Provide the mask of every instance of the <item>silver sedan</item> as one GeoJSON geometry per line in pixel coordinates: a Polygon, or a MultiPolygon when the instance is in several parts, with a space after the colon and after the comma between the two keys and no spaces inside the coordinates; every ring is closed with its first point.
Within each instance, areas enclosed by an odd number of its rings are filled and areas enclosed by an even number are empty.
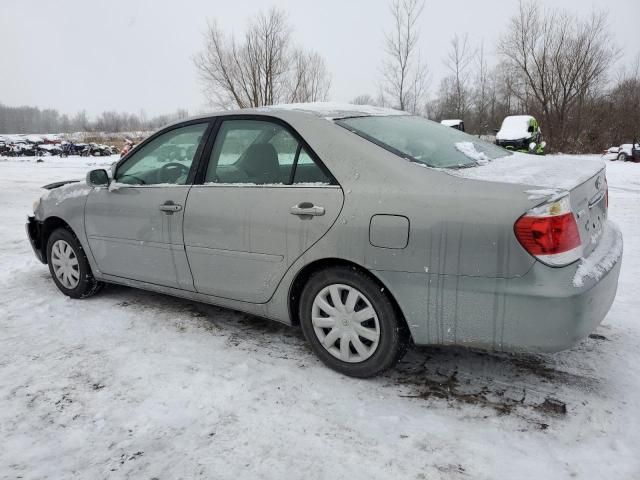
{"type": "Polygon", "coordinates": [[[26,227],[37,258],[48,264],[54,282],[63,293],[77,299],[95,294],[104,283],[122,284],[231,308],[301,327],[315,354],[329,366],[345,374],[360,377],[374,376],[399,360],[410,344],[455,344],[502,351],[556,351],[568,347],[591,332],[603,320],[615,297],[622,253],[621,233],[607,218],[607,187],[603,163],[514,154],[464,133],[406,113],[380,108],[331,104],[301,104],[213,114],[176,123],[156,132],[121,159],[111,170],[89,171],[86,180],[48,185],[26,227]]]}

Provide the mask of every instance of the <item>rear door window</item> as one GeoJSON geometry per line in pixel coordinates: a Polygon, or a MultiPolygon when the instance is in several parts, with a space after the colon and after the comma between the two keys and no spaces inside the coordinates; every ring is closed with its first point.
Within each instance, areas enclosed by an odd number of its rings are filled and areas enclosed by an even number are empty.
{"type": "Polygon", "coordinates": [[[288,128],[278,123],[260,120],[239,120],[225,120],[221,125],[214,144],[205,176],[206,184],[282,185],[309,183],[331,183],[331,178],[312,158],[288,128]]]}

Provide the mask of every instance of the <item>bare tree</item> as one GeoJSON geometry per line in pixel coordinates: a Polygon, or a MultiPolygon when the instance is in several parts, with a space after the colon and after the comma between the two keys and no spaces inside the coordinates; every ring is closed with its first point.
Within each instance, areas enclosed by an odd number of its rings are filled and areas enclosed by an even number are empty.
{"type": "Polygon", "coordinates": [[[385,48],[386,58],[383,64],[382,71],[383,82],[381,86],[384,103],[414,113],[420,113],[425,103],[425,97],[428,84],[428,70],[426,64],[421,60],[418,45],[420,33],[418,21],[424,8],[424,0],[393,0],[390,8],[393,20],[393,29],[385,36],[385,48]]]}
{"type": "Polygon", "coordinates": [[[489,113],[491,104],[495,95],[495,89],[492,84],[489,70],[485,54],[484,45],[483,41],[478,51],[475,81],[475,89],[473,95],[473,100],[475,117],[474,122],[476,126],[476,130],[480,133],[487,133],[489,126],[489,113]]]}
{"type": "Polygon", "coordinates": [[[298,49],[293,53],[293,72],[291,76],[291,82],[288,89],[290,102],[313,102],[326,100],[331,84],[331,80],[323,57],[315,52],[308,52],[298,49]]]}
{"type": "Polygon", "coordinates": [[[284,101],[309,101],[323,99],[327,96],[330,84],[330,78],[324,60],[316,53],[294,49],[291,45],[291,33],[284,11],[272,7],[267,13],[259,12],[250,22],[242,42],[238,42],[233,36],[228,40],[215,21],[209,22],[204,50],[194,57],[194,63],[204,85],[206,94],[213,104],[226,108],[234,106],[242,108],[269,105],[284,101]]]}
{"type": "Polygon", "coordinates": [[[354,98],[351,102],[352,104],[359,105],[376,105],[377,103],[371,95],[367,94],[363,94],[354,98]]]}
{"type": "Polygon", "coordinates": [[[473,59],[474,53],[469,46],[468,37],[466,33],[462,38],[455,34],[450,43],[450,50],[445,58],[444,63],[451,73],[449,84],[451,89],[449,93],[454,109],[454,115],[458,118],[464,119],[469,109],[470,95],[469,81],[471,73],[470,68],[473,59]]]}
{"type": "Polygon", "coordinates": [[[511,19],[507,33],[500,39],[499,50],[507,64],[518,73],[513,92],[532,112],[539,112],[546,129],[546,134],[556,148],[576,142],[581,134],[579,126],[581,107],[587,99],[596,95],[604,86],[608,70],[619,54],[612,42],[607,30],[607,17],[605,13],[593,13],[585,21],[560,10],[542,11],[535,1],[525,2],[520,1],[518,13],[511,19]]]}

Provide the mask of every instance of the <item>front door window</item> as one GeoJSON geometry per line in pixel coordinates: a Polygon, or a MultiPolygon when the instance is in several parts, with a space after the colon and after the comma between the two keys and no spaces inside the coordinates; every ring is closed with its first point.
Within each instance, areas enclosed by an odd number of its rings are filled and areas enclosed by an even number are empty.
{"type": "Polygon", "coordinates": [[[208,123],[201,123],[173,129],[161,135],[143,146],[132,154],[116,171],[115,180],[119,183],[134,185],[156,185],[163,184],[186,185],[190,170],[203,136],[207,128],[208,123]]]}

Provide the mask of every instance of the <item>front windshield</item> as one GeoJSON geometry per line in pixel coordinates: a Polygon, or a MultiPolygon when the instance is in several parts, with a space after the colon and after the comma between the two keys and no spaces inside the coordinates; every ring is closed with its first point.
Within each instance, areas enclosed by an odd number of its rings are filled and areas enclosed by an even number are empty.
{"type": "Polygon", "coordinates": [[[501,157],[511,155],[507,150],[460,131],[417,116],[403,115],[381,116],[357,117],[336,120],[337,124],[390,151],[402,157],[431,167],[444,168],[458,168],[472,166],[501,157]]]}

